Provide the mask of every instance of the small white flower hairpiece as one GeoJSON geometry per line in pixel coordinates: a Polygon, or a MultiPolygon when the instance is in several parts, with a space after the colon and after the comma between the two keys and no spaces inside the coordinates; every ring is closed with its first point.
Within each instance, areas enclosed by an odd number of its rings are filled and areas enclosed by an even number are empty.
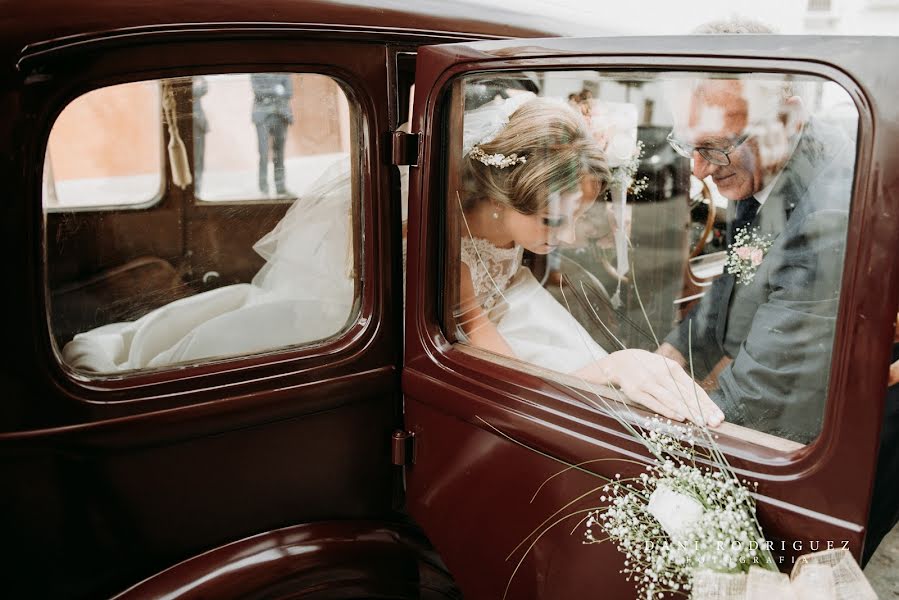
{"type": "Polygon", "coordinates": [[[484,152],[479,145],[475,145],[472,149],[469,154],[471,158],[489,166],[493,166],[502,169],[519,164],[523,164],[528,161],[525,156],[520,156],[516,153],[512,153],[507,156],[500,153],[489,154],[484,152]]]}

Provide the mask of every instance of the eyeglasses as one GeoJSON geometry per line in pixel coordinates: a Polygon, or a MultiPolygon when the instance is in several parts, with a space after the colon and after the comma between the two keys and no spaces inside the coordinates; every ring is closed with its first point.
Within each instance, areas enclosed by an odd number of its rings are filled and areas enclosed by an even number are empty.
{"type": "Polygon", "coordinates": [[[739,137],[727,149],[701,146],[693,146],[685,143],[673,137],[672,133],[668,134],[666,139],[673,149],[680,155],[688,158],[692,158],[694,152],[698,152],[700,156],[708,162],[715,165],[725,166],[730,164],[729,154],[733,153],[737,148],[748,140],[752,136],[748,133],[744,134],[739,137]]]}

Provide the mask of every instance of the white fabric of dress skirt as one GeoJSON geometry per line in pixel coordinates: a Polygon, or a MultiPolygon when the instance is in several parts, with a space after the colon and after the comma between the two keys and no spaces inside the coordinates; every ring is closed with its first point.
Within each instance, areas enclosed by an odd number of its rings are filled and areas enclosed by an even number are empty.
{"type": "Polygon", "coordinates": [[[500,333],[520,360],[548,369],[564,373],[571,373],[607,355],[606,351],[597,344],[581,324],[537,280],[528,268],[520,267],[503,293],[503,297],[490,315],[500,333]]]}
{"type": "Polygon", "coordinates": [[[297,200],[274,229],[258,241],[253,248],[268,261],[250,283],[231,285],[178,300],[152,311],[135,321],[109,324],[77,335],[62,350],[65,363],[78,370],[99,373],[111,373],[262,352],[319,341],[334,336],[346,327],[353,312],[355,288],[352,250],[351,203],[352,199],[348,161],[342,161],[326,171],[306,196],[297,200]]]}

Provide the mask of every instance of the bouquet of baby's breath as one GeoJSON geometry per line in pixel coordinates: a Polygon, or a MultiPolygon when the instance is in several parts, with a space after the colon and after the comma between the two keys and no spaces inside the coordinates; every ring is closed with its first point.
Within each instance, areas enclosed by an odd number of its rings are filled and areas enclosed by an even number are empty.
{"type": "Polygon", "coordinates": [[[661,598],[666,592],[689,596],[694,574],[701,569],[732,573],[748,571],[751,566],[777,570],[756,518],[755,505],[746,482],[738,479],[715,446],[704,448],[696,443],[697,432],[707,439],[711,438],[706,430],[673,424],[656,417],[646,421],[643,428],[630,428],[652,453],[654,459],[638,477],[622,480],[618,474],[602,488],[601,506],[590,513],[586,522],[586,543],[613,542],[625,556],[623,573],[635,584],[640,598],[661,598]],[[696,458],[706,458],[707,465],[698,464],[696,458]]]}
{"type": "MultiPolygon", "coordinates": [[[[585,471],[605,481],[598,499],[601,504],[587,513],[585,544],[614,543],[625,556],[623,573],[635,586],[640,599],[655,600],[669,594],[690,597],[694,578],[702,570],[720,573],[746,573],[753,566],[777,572],[776,563],[756,517],[755,501],[750,491],[755,485],[739,479],[718,447],[710,430],[704,426],[677,424],[656,416],[642,421],[642,426],[605,406],[603,412],[611,413],[652,455],[639,476],[624,479],[619,474],[606,478],[591,471],[585,471]]],[[[522,556],[507,585],[507,589],[530,549],[547,531],[564,520],[565,516],[546,526],[576,499],[545,520],[531,535],[541,531],[522,556]]],[[[549,480],[572,469],[583,471],[582,465],[568,465],[549,480]]],[[[512,552],[509,557],[525,544],[527,537],[512,552]]],[[[536,453],[559,460],[532,448],[536,453]]],[[[623,462],[634,463],[629,459],[619,459],[623,462]]]]}

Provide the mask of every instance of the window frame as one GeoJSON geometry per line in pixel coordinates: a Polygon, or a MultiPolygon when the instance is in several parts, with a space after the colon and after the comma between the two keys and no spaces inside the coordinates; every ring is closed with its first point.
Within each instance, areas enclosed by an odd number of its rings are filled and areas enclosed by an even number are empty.
{"type": "MultiPolygon", "coordinates": [[[[813,72],[762,70],[671,68],[659,67],[636,69],[605,64],[601,67],[591,68],[585,61],[563,67],[527,67],[480,70],[466,64],[465,70],[446,79],[442,84],[442,152],[437,159],[442,167],[444,182],[442,189],[432,188],[434,194],[443,201],[440,207],[443,228],[441,232],[442,265],[438,279],[438,304],[442,306],[440,324],[441,336],[454,350],[510,370],[537,376],[563,391],[556,399],[574,409],[584,409],[584,402],[564,392],[564,388],[574,388],[587,399],[603,395],[612,404],[619,402],[619,397],[610,386],[592,385],[588,388],[576,377],[547,369],[520,359],[495,354],[457,339],[457,326],[452,307],[458,304],[459,259],[460,245],[458,237],[450,232],[463,231],[456,206],[450,206],[449,190],[459,189],[459,177],[463,158],[461,154],[464,111],[461,107],[460,89],[467,78],[474,78],[532,73],[543,82],[546,72],[561,73],[595,71],[602,84],[605,73],[620,74],[629,72],[662,74],[677,73],[699,76],[706,72],[712,75],[810,75],[825,83],[836,83],[856,102],[849,89],[835,80],[813,72]]],[[[724,423],[717,433],[734,442],[733,447],[722,445],[735,451],[734,455],[748,458],[754,455],[766,462],[794,456],[819,442],[827,424],[823,422],[818,434],[812,442],[805,444],[744,426],[724,423]]],[[[861,142],[857,137],[848,212],[850,219],[845,232],[847,251],[854,217],[859,179],[858,165],[861,142]]],[[[837,338],[834,334],[829,377],[836,362],[837,338]]],[[[854,103],[858,116],[857,133],[862,130],[862,106],[854,103]]],[[[841,277],[840,302],[838,306],[837,326],[843,310],[842,293],[844,282],[841,277]]],[[[650,417],[655,413],[639,405],[624,401],[650,417]]],[[[824,416],[830,412],[831,385],[829,381],[827,403],[823,411],[824,416]]],[[[623,412],[619,416],[635,424],[640,420],[623,412]]],[[[845,257],[839,271],[845,277],[847,261],[845,257]]],[[[588,409],[609,420],[599,409],[588,409]]],[[[661,340],[666,332],[656,332],[661,340]]]]}

